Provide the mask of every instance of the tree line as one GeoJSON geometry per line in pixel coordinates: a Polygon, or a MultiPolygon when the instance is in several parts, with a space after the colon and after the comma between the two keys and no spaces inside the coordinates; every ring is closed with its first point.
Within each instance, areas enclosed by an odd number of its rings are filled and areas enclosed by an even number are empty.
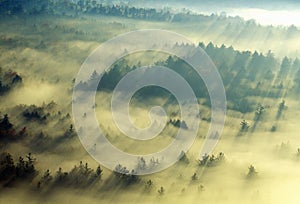
{"type": "MultiPolygon", "coordinates": [[[[224,45],[218,47],[211,43],[205,45],[199,42],[199,46],[211,57],[219,72],[222,78],[226,92],[228,103],[228,108],[243,113],[254,112],[257,106],[257,102],[250,99],[253,96],[261,96],[275,99],[282,98],[288,89],[292,89],[296,92],[300,92],[300,64],[298,59],[291,59],[284,57],[281,61],[275,58],[271,51],[266,54],[255,52],[234,50],[233,47],[227,47],[224,45]],[[288,84],[287,77],[293,77],[293,84],[288,84]]],[[[205,105],[210,106],[209,97],[206,87],[201,77],[184,61],[174,56],[170,56],[165,60],[156,62],[155,64],[165,66],[175,71],[185,78],[192,88],[198,98],[206,98],[205,105]]],[[[138,64],[129,66],[127,60],[123,59],[118,61],[109,69],[104,73],[98,86],[98,91],[112,91],[120,80],[130,71],[139,68],[138,64]]],[[[170,93],[160,87],[150,86],[138,91],[136,96],[144,99],[148,97],[165,97],[170,98],[169,102],[176,100],[170,93]]],[[[76,88],[81,89],[88,89],[91,84],[96,83],[100,75],[95,71],[91,76],[89,81],[79,83],[76,88]]],[[[176,44],[173,49],[184,46],[192,46],[190,45],[180,45],[176,44]]],[[[282,113],[280,110],[278,116],[282,113]]],[[[173,123],[176,125],[176,121],[173,123]]]]}
{"type": "Polygon", "coordinates": [[[4,71],[1,66],[0,69],[0,96],[5,94],[9,92],[9,91],[15,87],[20,84],[22,84],[22,77],[18,74],[15,72],[11,70],[4,71]]]}

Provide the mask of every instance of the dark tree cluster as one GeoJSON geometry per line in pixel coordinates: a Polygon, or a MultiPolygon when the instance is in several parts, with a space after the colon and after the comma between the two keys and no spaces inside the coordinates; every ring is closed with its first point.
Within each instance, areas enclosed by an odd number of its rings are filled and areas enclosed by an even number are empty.
{"type": "Polygon", "coordinates": [[[47,104],[44,103],[42,106],[30,105],[22,105],[18,106],[19,110],[21,113],[21,114],[26,120],[31,121],[46,122],[49,117],[52,116],[57,115],[61,115],[61,113],[59,111],[57,114],[55,107],[57,106],[55,102],[51,101],[53,102],[51,102],[47,104]]]}
{"type": "Polygon", "coordinates": [[[38,173],[35,168],[34,164],[35,160],[30,152],[25,158],[24,158],[20,156],[17,162],[14,162],[14,161],[11,154],[5,152],[0,154],[0,182],[5,186],[7,186],[13,184],[13,183],[18,181],[27,180],[31,181],[37,174],[38,173]]]}
{"type": "Polygon", "coordinates": [[[103,170],[99,165],[96,169],[96,170],[93,169],[88,166],[88,163],[83,164],[82,160],[81,162],[80,160],[79,166],[75,165],[73,169],[71,171],[67,172],[63,171],[60,167],[53,177],[50,171],[51,170],[46,170],[43,176],[42,176],[37,184],[38,189],[39,188],[43,187],[60,186],[76,188],[85,188],[92,185],[98,181],[101,180],[103,170]]]}
{"type": "Polygon", "coordinates": [[[169,124],[173,125],[175,127],[184,129],[188,129],[188,127],[185,121],[184,120],[176,119],[170,119],[169,122],[169,124]]]}
{"type": "Polygon", "coordinates": [[[13,124],[11,123],[9,118],[7,114],[5,114],[3,118],[0,118],[0,141],[9,141],[23,138],[23,136],[27,135],[26,127],[23,127],[19,132],[15,129],[13,124]]]}
{"type": "MultiPolygon", "coordinates": [[[[60,166],[54,174],[48,169],[41,174],[39,179],[35,182],[34,178],[38,178],[37,177],[41,171],[37,171],[34,164],[36,160],[30,152],[25,158],[19,157],[18,161],[14,162],[12,155],[6,152],[0,153],[0,182],[4,187],[16,184],[21,181],[31,183],[35,183],[37,189],[45,189],[42,191],[47,191],[52,189],[56,187],[77,188],[86,188],[95,184],[101,180],[103,174],[103,170],[99,165],[96,169],[92,169],[87,163],[79,162],[79,165],[75,165],[70,171],[64,171],[60,166]]],[[[139,183],[141,179],[137,176],[135,170],[128,171],[127,168],[120,165],[117,165],[114,172],[111,177],[114,181],[114,186],[117,185],[126,186],[139,183]]],[[[146,183],[145,190],[150,191],[153,187],[153,181],[149,180],[146,183]]]]}
{"type": "Polygon", "coordinates": [[[54,149],[59,145],[64,143],[72,139],[76,136],[76,133],[73,128],[73,127],[72,123],[69,128],[61,135],[55,136],[57,137],[52,137],[46,133],[43,132],[43,131],[36,133],[34,137],[32,137],[30,141],[31,147],[33,149],[38,152],[47,150],[50,151],[54,149]]]}
{"type": "Polygon", "coordinates": [[[237,110],[243,113],[252,112],[255,108],[255,103],[248,99],[251,96],[262,96],[272,98],[280,98],[284,93],[285,89],[290,88],[284,83],[287,76],[294,77],[295,87],[298,90],[300,80],[298,80],[300,75],[300,64],[297,58],[293,60],[285,57],[280,61],[274,57],[273,53],[270,51],[266,54],[255,52],[243,51],[243,52],[235,50],[231,47],[227,47],[223,45],[220,47],[214,46],[211,42],[205,46],[202,42],[198,45],[207,52],[217,67],[221,75],[226,89],[226,93],[228,101],[228,105],[230,109],[237,110]],[[276,83],[273,85],[274,78],[276,83]]]}
{"type": "Polygon", "coordinates": [[[134,170],[129,171],[126,167],[119,164],[119,165],[116,166],[114,172],[115,177],[117,178],[120,183],[120,184],[124,185],[128,185],[136,183],[140,181],[140,178],[136,175],[136,171],[134,170]]]}
{"type": "Polygon", "coordinates": [[[22,79],[20,75],[19,75],[15,72],[10,70],[8,71],[3,71],[1,67],[0,68],[0,96],[3,95],[8,92],[13,88],[18,85],[22,83],[22,79]]]}
{"type": "Polygon", "coordinates": [[[148,20],[166,21],[170,21],[172,19],[173,15],[167,10],[159,10],[151,8],[142,8],[130,7],[126,5],[114,5],[96,4],[92,4],[90,1],[86,0],[84,1],[79,1],[77,5],[78,11],[82,13],[93,14],[99,14],[103,15],[116,16],[130,18],[148,20]]]}
{"type": "Polygon", "coordinates": [[[42,14],[49,13],[47,14],[62,15],[74,15],[76,16],[80,14],[106,15],[111,16],[117,16],[129,18],[149,20],[166,21],[171,20],[173,15],[167,10],[159,10],[151,8],[139,8],[122,4],[118,5],[103,3],[98,1],[92,0],[80,0],[76,1],[66,0],[65,1],[55,0],[1,0],[0,3],[0,10],[2,14],[9,15],[27,14],[31,15],[42,14]]]}
{"type": "Polygon", "coordinates": [[[41,122],[46,120],[49,115],[50,117],[50,114],[44,112],[44,108],[42,107],[37,107],[36,105],[32,105],[30,106],[23,111],[22,115],[28,120],[34,120],[41,121],[41,122]]]}
{"type": "Polygon", "coordinates": [[[159,159],[158,161],[158,157],[156,160],[153,156],[147,163],[146,160],[142,157],[140,157],[137,159],[137,163],[135,169],[131,172],[133,173],[137,173],[141,171],[149,171],[153,170],[159,166],[160,164],[159,159]]]}
{"type": "MultiPolygon", "coordinates": [[[[101,179],[103,173],[103,169],[99,166],[95,170],[89,167],[87,163],[83,164],[80,160],[79,166],[75,165],[73,169],[68,172],[64,172],[61,167],[53,176],[48,168],[43,174],[37,183],[37,188],[45,187],[50,188],[56,186],[60,186],[78,188],[84,188],[89,186],[95,183],[101,179]]],[[[31,182],[38,174],[34,164],[36,160],[29,152],[24,159],[21,155],[15,163],[11,154],[6,152],[0,153],[0,182],[3,186],[7,186],[12,185],[20,181],[26,181],[31,182]]]]}
{"type": "Polygon", "coordinates": [[[7,114],[3,115],[5,116],[0,120],[0,131],[8,131],[12,130],[13,126],[14,125],[10,122],[7,114]]]}
{"type": "MultiPolygon", "coordinates": [[[[271,52],[265,55],[261,53],[245,51],[243,52],[235,50],[231,47],[222,46],[218,47],[210,43],[206,45],[199,43],[199,45],[212,59],[219,71],[223,80],[229,109],[235,110],[244,113],[255,111],[256,102],[251,99],[252,96],[265,96],[271,98],[279,98],[285,91],[281,81],[276,79],[276,84],[272,86],[275,75],[280,69],[284,70],[288,69],[288,71],[279,71],[279,76],[283,77],[283,73],[290,72],[300,69],[297,64],[297,58],[292,64],[291,60],[283,59],[281,65],[271,52]],[[290,63],[290,66],[285,64],[290,63]]],[[[173,56],[169,56],[166,60],[157,62],[156,64],[168,67],[182,76],[190,85],[198,98],[206,98],[204,105],[210,106],[209,96],[205,84],[199,75],[184,61],[173,56]]],[[[112,68],[106,71],[102,77],[98,87],[98,91],[110,91],[114,89],[116,85],[125,74],[137,68],[138,65],[129,66],[127,60],[120,60],[112,66],[112,68]]],[[[165,97],[171,101],[172,94],[154,86],[150,86],[142,89],[137,95],[144,99],[148,97],[165,97]]],[[[76,88],[84,90],[89,90],[91,86],[98,82],[96,79],[100,77],[98,73],[94,72],[88,81],[79,83],[76,88]]],[[[192,46],[184,44],[176,44],[173,49],[177,49],[192,46]]],[[[176,121],[173,123],[178,126],[180,122],[176,121]]],[[[295,79],[295,84],[299,81],[295,79]]]]}
{"type": "Polygon", "coordinates": [[[243,52],[235,50],[231,47],[227,47],[224,45],[217,47],[210,43],[206,45],[200,43],[199,46],[206,51],[216,65],[220,73],[226,88],[226,94],[229,102],[228,104],[229,108],[243,113],[252,112],[255,104],[249,100],[249,96],[258,96],[263,95],[269,97],[275,98],[280,95],[281,91],[271,86],[273,80],[278,68],[278,63],[271,52],[265,55],[261,53],[260,54],[256,52],[252,53],[248,51],[243,51],[243,52]]]}
{"type": "Polygon", "coordinates": [[[201,157],[203,158],[199,160],[199,165],[202,166],[211,167],[216,166],[220,164],[225,161],[225,157],[224,153],[220,152],[217,156],[215,156],[212,154],[211,156],[206,154],[201,157]]]}

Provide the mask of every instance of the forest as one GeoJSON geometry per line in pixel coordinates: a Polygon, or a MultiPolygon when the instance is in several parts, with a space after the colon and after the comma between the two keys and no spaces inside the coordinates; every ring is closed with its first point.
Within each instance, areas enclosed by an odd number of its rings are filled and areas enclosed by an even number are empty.
{"type": "MultiPolygon", "coordinates": [[[[263,25],[253,20],[246,20],[238,16],[230,16],[219,11],[210,15],[195,12],[184,7],[180,9],[167,5],[163,8],[134,6],[134,1],[76,0],[0,0],[0,193],[0,203],[63,203],[67,202],[112,203],[239,203],[243,199],[243,203],[299,203],[298,195],[300,162],[299,124],[300,64],[298,48],[300,44],[300,31],[298,27],[290,24],[283,26],[263,25]],[[166,125],[158,136],[148,141],[135,141],[120,130],[111,113],[111,100],[116,86],[125,75],[145,65],[149,70],[153,65],[167,67],[182,76],[192,89],[197,99],[200,111],[196,118],[200,125],[194,143],[188,151],[181,151],[176,163],[163,171],[147,175],[138,175],[138,171],[152,169],[164,163],[164,158],[154,158],[147,160],[142,156],[163,150],[175,139],[179,130],[188,131],[192,129],[187,121],[182,119],[179,104],[171,92],[156,86],[145,87],[137,91],[131,99],[128,110],[133,124],[142,129],[152,124],[149,112],[152,107],[161,106],[167,115],[166,125]],[[194,44],[177,43],[171,46],[174,50],[184,48],[200,48],[209,56],[221,77],[226,93],[226,121],[222,132],[217,131],[208,136],[212,116],[210,95],[204,81],[186,61],[174,55],[152,51],[130,54],[118,60],[102,73],[95,71],[85,80],[76,83],[76,76],[85,60],[97,47],[114,37],[140,29],[155,29],[168,30],[187,36],[194,44]],[[71,103],[77,102],[72,97],[74,89],[89,93],[95,81],[101,76],[95,95],[95,104],[91,107],[107,140],[124,153],[141,155],[133,168],[129,168],[121,159],[113,170],[98,162],[89,152],[99,151],[100,145],[92,144],[92,150],[86,149],[78,136],[81,129],[76,127],[71,103]],[[199,155],[199,151],[207,139],[219,140],[214,150],[210,154],[199,155]]],[[[80,119],[89,123],[89,109],[80,119]]],[[[98,133],[91,131],[96,137],[98,133]]]]}

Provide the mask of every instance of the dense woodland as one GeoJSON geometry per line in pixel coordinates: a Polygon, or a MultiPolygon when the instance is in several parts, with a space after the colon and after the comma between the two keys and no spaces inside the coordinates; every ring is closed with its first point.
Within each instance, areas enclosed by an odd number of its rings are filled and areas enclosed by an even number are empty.
{"type": "MultiPolygon", "coordinates": [[[[142,157],[137,161],[135,169],[128,169],[120,164],[115,167],[115,171],[111,172],[100,166],[92,168],[89,163],[81,161],[75,164],[73,168],[67,169],[56,166],[50,166],[46,168],[38,168],[39,154],[47,153],[56,155],[65,153],[65,148],[74,148],[68,145],[78,139],[74,128],[70,111],[52,101],[41,105],[28,105],[22,104],[6,109],[1,106],[0,127],[0,184],[3,188],[10,187],[16,187],[22,184],[28,185],[30,189],[43,193],[58,188],[78,189],[82,190],[97,187],[103,192],[117,188],[126,189],[132,186],[136,186],[145,192],[163,196],[167,194],[168,190],[163,182],[157,183],[151,178],[136,175],[136,171],[160,164],[158,160],[145,161],[142,157]],[[31,152],[24,156],[19,153],[10,152],[6,151],[6,146],[14,145],[19,143],[27,147],[31,152]]],[[[278,123],[285,118],[289,103],[289,99],[295,99],[300,92],[300,59],[287,57],[276,58],[271,50],[267,53],[235,50],[232,46],[221,45],[217,46],[212,43],[205,44],[201,42],[197,46],[201,47],[212,59],[220,73],[226,90],[227,102],[227,107],[232,115],[238,118],[232,122],[231,127],[238,130],[238,134],[233,136],[236,141],[242,138],[249,139],[260,124],[267,122],[267,132],[274,135],[278,130],[278,123]],[[273,101],[281,101],[275,107],[271,107],[265,99],[273,101]],[[271,108],[277,111],[274,115],[268,114],[271,108]]],[[[4,19],[13,16],[41,16],[45,14],[52,16],[60,16],[77,19],[89,16],[115,16],[131,19],[151,21],[160,21],[174,23],[190,21],[212,21],[216,20],[227,23],[228,28],[233,29],[234,25],[244,24],[248,29],[261,26],[252,21],[244,21],[238,17],[235,18],[215,15],[207,16],[192,13],[188,11],[176,13],[168,9],[135,8],[126,4],[115,5],[99,1],[85,0],[74,1],[38,0],[0,0],[0,16],[4,19]]],[[[192,186],[196,184],[200,193],[205,189],[200,178],[203,172],[213,172],[221,168],[226,168],[233,163],[228,162],[224,153],[213,154],[191,159],[188,153],[182,152],[175,167],[176,172],[182,168],[194,168],[198,169],[192,174],[179,175],[176,181],[188,180],[187,184],[192,186]]],[[[183,61],[174,56],[169,56],[164,60],[157,60],[154,64],[169,67],[185,78],[192,87],[202,106],[209,108],[210,104],[208,93],[202,79],[183,61]]],[[[140,62],[133,65],[123,58],[105,72],[98,86],[98,92],[110,93],[126,73],[139,67],[140,62]]],[[[22,75],[10,69],[0,68],[0,100],[4,100],[10,94],[26,85],[22,75]]],[[[167,99],[165,105],[172,104],[175,99],[167,91],[154,87],[147,87],[138,93],[137,98],[143,100],[154,97],[167,99]]],[[[52,28],[59,33],[70,34],[78,41],[90,35],[89,31],[78,30],[64,26],[57,25],[52,28]]],[[[17,47],[30,47],[27,43],[25,38],[16,40],[3,34],[0,38],[1,47],[10,49],[17,47]]],[[[300,158],[300,149],[295,150],[287,143],[282,142],[276,149],[276,155],[300,158]]],[[[250,184],[261,175],[254,165],[244,166],[244,173],[240,171],[241,178],[250,184]]],[[[172,115],[168,119],[167,127],[189,129],[185,122],[172,115]]],[[[98,78],[100,73],[94,72],[90,77],[89,81],[79,83],[75,88],[85,90],[89,90],[91,83],[98,78]]],[[[292,37],[300,33],[297,27],[291,26],[283,29],[286,35],[292,37]]],[[[31,49],[46,52],[48,45],[44,41],[38,41],[31,49]]],[[[49,25],[40,25],[34,24],[31,29],[44,35],[47,31],[38,29],[43,26],[52,29],[49,25]]],[[[184,46],[195,46],[176,44],[173,49],[184,46]]],[[[208,123],[210,118],[199,118],[208,123]]],[[[55,80],[53,84],[57,84],[60,80],[55,80]]],[[[184,187],[180,193],[184,193],[184,187]]]]}
{"type": "MultiPolygon", "coordinates": [[[[202,42],[198,44],[210,56],[220,72],[226,90],[226,94],[228,102],[228,108],[243,113],[253,112],[256,108],[258,104],[249,98],[259,96],[270,98],[279,99],[286,97],[287,90],[291,90],[298,93],[300,85],[300,61],[296,59],[283,58],[282,61],[275,59],[271,51],[265,55],[261,53],[255,52],[254,53],[247,51],[242,52],[235,50],[231,47],[227,47],[224,45],[217,47],[211,43],[205,46],[202,42]]],[[[208,100],[204,104],[209,106],[209,97],[202,79],[183,61],[175,57],[171,56],[165,61],[159,61],[155,64],[168,67],[177,72],[187,80],[193,89],[198,98],[205,98],[208,100]]],[[[113,65],[113,67],[104,74],[98,87],[98,90],[113,90],[121,78],[129,71],[137,68],[139,65],[129,66],[126,60],[121,60],[113,65]]],[[[156,87],[148,87],[138,94],[141,97],[173,97],[165,91],[156,87]]],[[[94,72],[89,81],[80,83],[77,86],[78,89],[89,89],[89,83],[93,83],[95,79],[99,78],[98,73],[94,72]]],[[[178,46],[190,46],[188,45],[176,45],[174,49],[178,46]]]]}

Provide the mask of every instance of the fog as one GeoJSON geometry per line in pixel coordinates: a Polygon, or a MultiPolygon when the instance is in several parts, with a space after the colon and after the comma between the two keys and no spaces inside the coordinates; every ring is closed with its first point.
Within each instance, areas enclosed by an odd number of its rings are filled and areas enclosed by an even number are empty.
{"type": "MultiPolygon", "coordinates": [[[[0,183],[0,203],[154,203],[299,203],[300,164],[299,115],[299,67],[294,60],[299,57],[300,31],[291,24],[298,26],[299,13],[292,0],[285,5],[287,9],[281,10],[275,5],[283,5],[279,0],[272,8],[266,4],[259,5],[255,8],[244,3],[238,9],[236,2],[231,2],[227,7],[221,4],[204,11],[201,7],[166,0],[165,7],[171,7],[172,12],[181,12],[184,8],[207,15],[200,21],[184,11],[189,20],[184,21],[148,19],[110,15],[81,14],[77,16],[65,14],[11,14],[0,16],[0,153],[9,152],[15,164],[7,163],[9,159],[1,154],[0,183]],[[99,163],[88,153],[77,134],[81,129],[76,127],[72,115],[72,102],[77,102],[72,96],[77,74],[85,60],[93,50],[107,40],[124,33],[138,29],[163,29],[177,32],[186,36],[197,46],[202,42],[219,70],[227,93],[236,88],[234,94],[229,95],[225,126],[216,147],[203,164],[204,157],[200,157],[199,153],[204,143],[212,135],[207,135],[210,125],[211,113],[207,90],[199,99],[199,129],[194,142],[191,147],[178,162],[163,171],[147,175],[137,176],[130,172],[134,168],[128,167],[129,172],[122,174],[112,171],[100,163],[101,172],[98,168],[99,163]],[[244,99],[249,100],[249,110],[245,111],[239,109],[243,100],[238,101],[238,108],[232,108],[242,93],[247,93],[244,99]],[[35,171],[20,174],[22,156],[27,167],[34,163],[35,171]],[[275,66],[270,68],[271,77],[266,77],[264,68],[269,66],[266,62],[275,66]],[[17,75],[21,77],[21,81],[15,82],[10,78],[17,75]],[[242,64],[237,60],[239,55],[246,57],[242,64]],[[289,65],[285,65],[282,60],[286,55],[289,65]],[[237,15],[247,20],[254,19],[258,22],[241,20],[237,15]],[[34,159],[30,160],[29,152],[33,155],[34,159]],[[251,66],[258,69],[249,71],[251,66]],[[211,13],[219,13],[216,18],[211,13]],[[261,62],[262,55],[265,61],[261,62]]],[[[173,63],[172,69],[185,68],[177,59],[171,59],[168,55],[154,52],[142,52],[127,56],[118,63],[114,64],[121,72],[113,72],[113,65],[106,73],[110,80],[95,96],[95,105],[80,119],[86,124],[93,123],[88,114],[95,109],[96,118],[107,140],[117,148],[129,154],[145,155],[160,151],[173,141],[179,129],[176,121],[181,115],[178,103],[165,92],[146,90],[135,95],[130,102],[129,112],[132,123],[139,128],[147,128],[151,123],[149,112],[153,106],[162,106],[167,116],[167,121],[161,133],[155,138],[144,141],[137,141],[126,136],[114,121],[111,108],[112,91],[110,87],[117,78],[133,67],[157,64],[169,65],[173,63]],[[153,93],[160,93],[156,97],[153,93]]],[[[149,7],[159,7],[154,4],[130,1],[129,5],[149,7]]],[[[92,144],[92,151],[101,150],[101,146],[92,144]]],[[[89,135],[98,135],[97,130],[89,129],[89,135]]],[[[151,162],[147,160],[145,166],[150,169],[151,162]]],[[[127,120],[121,113],[118,120],[127,120]]],[[[157,163],[164,163],[163,158],[158,158],[157,163]]],[[[186,77],[194,76],[192,72],[187,72],[186,77]]],[[[190,45],[168,45],[173,47],[190,45]]]]}
{"type": "Polygon", "coordinates": [[[179,11],[183,9],[188,9],[193,12],[209,15],[214,14],[219,14],[226,15],[234,17],[237,16],[241,17],[246,20],[254,20],[258,23],[262,25],[287,26],[294,25],[299,26],[299,2],[295,1],[243,1],[239,0],[217,1],[209,1],[205,0],[199,1],[180,1],[172,0],[158,1],[152,0],[154,1],[131,1],[132,5],[138,5],[142,7],[152,7],[161,8],[163,7],[175,9],[179,11]]]}

